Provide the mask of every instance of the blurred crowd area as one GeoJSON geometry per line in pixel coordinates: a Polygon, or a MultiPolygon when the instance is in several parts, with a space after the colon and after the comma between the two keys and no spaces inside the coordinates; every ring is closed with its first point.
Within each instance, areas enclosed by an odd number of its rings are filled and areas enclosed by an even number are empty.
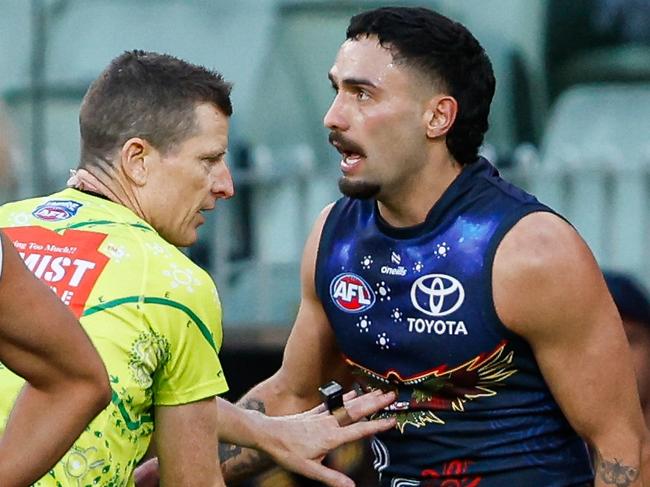
{"type": "MultiPolygon", "coordinates": [[[[570,219],[594,251],[601,266],[628,274],[642,286],[650,285],[650,157],[650,0],[443,0],[382,2],[373,0],[137,0],[0,0],[0,202],[50,192],[64,185],[78,158],[77,110],[88,84],[111,59],[126,49],[141,49],[165,52],[217,70],[234,83],[229,159],[236,187],[236,197],[220,205],[204,227],[199,243],[187,252],[215,277],[223,303],[225,332],[224,365],[232,386],[231,399],[276,370],[299,299],[299,263],[304,240],[315,216],[325,204],[337,198],[338,154],[328,145],[322,118],[333,95],[327,76],[351,14],[383,5],[425,5],[464,23],[484,45],[493,63],[498,84],[483,152],[506,176],[570,219]]],[[[334,454],[329,461],[363,479],[368,472],[367,446],[359,443],[334,454]]],[[[257,485],[310,485],[276,472],[256,480],[257,485]]]]}

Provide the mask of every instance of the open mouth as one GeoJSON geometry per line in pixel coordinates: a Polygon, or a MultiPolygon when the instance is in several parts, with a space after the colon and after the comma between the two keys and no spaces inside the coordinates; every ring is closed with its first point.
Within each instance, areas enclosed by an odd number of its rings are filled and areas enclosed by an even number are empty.
{"type": "Polygon", "coordinates": [[[363,158],[361,154],[350,152],[342,152],[343,158],[341,162],[341,168],[346,172],[351,170],[359,164],[363,158]]]}
{"type": "Polygon", "coordinates": [[[365,157],[364,151],[355,143],[342,136],[340,133],[335,132],[331,132],[329,136],[329,141],[343,157],[341,161],[341,168],[343,172],[349,172],[358,166],[365,157]]]}

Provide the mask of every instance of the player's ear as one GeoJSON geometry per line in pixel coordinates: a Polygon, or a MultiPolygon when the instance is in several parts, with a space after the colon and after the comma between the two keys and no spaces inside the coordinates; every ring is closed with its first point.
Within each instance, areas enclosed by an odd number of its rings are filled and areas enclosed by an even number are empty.
{"type": "Polygon", "coordinates": [[[452,127],[456,117],[458,109],[458,103],[454,97],[447,95],[437,95],[429,101],[425,115],[426,133],[428,138],[435,138],[446,135],[452,127]]]}
{"type": "Polygon", "coordinates": [[[148,174],[148,159],[156,156],[157,152],[146,140],[138,137],[134,137],[127,140],[123,145],[121,151],[120,163],[125,176],[133,183],[137,186],[141,186],[146,183],[148,174]]]}

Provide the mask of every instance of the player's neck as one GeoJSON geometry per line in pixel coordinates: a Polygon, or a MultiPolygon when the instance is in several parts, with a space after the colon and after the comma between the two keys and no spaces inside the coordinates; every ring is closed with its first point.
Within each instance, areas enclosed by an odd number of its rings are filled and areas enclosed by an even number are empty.
{"type": "Polygon", "coordinates": [[[397,227],[410,227],[424,222],[431,209],[438,201],[460,173],[463,168],[454,160],[450,158],[428,164],[420,173],[412,176],[392,193],[383,195],[377,198],[379,210],[384,220],[392,226],[397,227]]]}

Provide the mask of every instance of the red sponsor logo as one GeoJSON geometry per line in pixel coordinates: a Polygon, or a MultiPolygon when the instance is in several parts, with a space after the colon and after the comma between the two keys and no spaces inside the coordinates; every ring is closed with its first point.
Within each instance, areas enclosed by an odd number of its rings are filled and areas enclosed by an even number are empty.
{"type": "Polygon", "coordinates": [[[372,307],[375,301],[375,295],[371,288],[365,280],[356,274],[350,273],[343,273],[334,278],[330,285],[330,294],[333,301],[341,310],[348,312],[360,312],[372,307]]]}
{"type": "Polygon", "coordinates": [[[78,318],[82,315],[87,299],[94,285],[109,259],[98,250],[105,238],[105,234],[85,231],[69,230],[62,234],[40,227],[18,227],[4,229],[29,269],[52,289],[63,302],[69,306],[78,318]]]}
{"type": "Polygon", "coordinates": [[[472,475],[467,475],[467,472],[472,462],[468,460],[461,460],[457,459],[444,464],[440,472],[434,469],[426,469],[421,472],[422,477],[427,478],[421,482],[422,487],[478,487],[483,477],[472,475]]]}

